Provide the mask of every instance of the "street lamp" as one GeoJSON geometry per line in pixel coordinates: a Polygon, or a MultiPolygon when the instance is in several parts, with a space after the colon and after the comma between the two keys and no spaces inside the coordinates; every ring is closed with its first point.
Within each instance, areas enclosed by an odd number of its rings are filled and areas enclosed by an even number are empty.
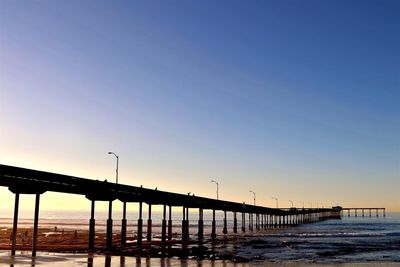
{"type": "Polygon", "coordinates": [[[273,197],[271,198],[276,200],[276,208],[278,208],[278,198],[273,197]]]}
{"type": "Polygon", "coordinates": [[[293,209],[293,201],[291,200],[288,201],[291,202],[291,206],[293,209]]]}
{"type": "Polygon", "coordinates": [[[302,207],[304,210],[304,202],[302,201],[299,202],[302,203],[302,207]]]}
{"type": "Polygon", "coordinates": [[[216,193],[217,191],[217,200],[219,200],[219,183],[217,181],[213,180],[211,180],[211,182],[216,184],[217,189],[216,193]]]}
{"type": "Polygon", "coordinates": [[[117,160],[116,171],[116,184],[118,184],[118,166],[119,156],[117,155],[113,152],[108,152],[108,154],[111,154],[115,156],[117,160]]]}
{"type": "Polygon", "coordinates": [[[249,192],[253,193],[254,206],[255,204],[256,206],[256,195],[254,191],[250,190],[249,192]]]}

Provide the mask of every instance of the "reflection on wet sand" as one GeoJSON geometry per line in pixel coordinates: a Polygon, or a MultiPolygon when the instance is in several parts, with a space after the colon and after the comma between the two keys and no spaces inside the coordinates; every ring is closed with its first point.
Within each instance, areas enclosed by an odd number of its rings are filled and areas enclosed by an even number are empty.
{"type": "MultiPolygon", "coordinates": [[[[8,266],[12,267],[17,266],[41,266],[45,265],[57,267],[85,266],[92,267],[98,267],[103,266],[108,267],[137,266],[143,266],[182,267],[244,267],[256,265],[256,266],[279,267],[285,266],[290,267],[320,266],[327,267],[332,267],[336,264],[317,264],[310,262],[266,262],[238,263],[221,260],[200,260],[169,258],[157,258],[141,257],[121,256],[99,255],[67,254],[62,254],[42,253],[33,259],[30,255],[19,254],[15,256],[11,256],[5,252],[0,252],[0,266],[8,266]]],[[[370,266],[387,267],[398,266],[398,263],[393,262],[379,263],[363,263],[359,264],[355,263],[345,263],[340,265],[343,267],[363,266],[362,267],[370,266]]]]}
{"type": "Polygon", "coordinates": [[[20,254],[13,256],[9,255],[5,251],[0,254],[0,265],[2,266],[7,262],[10,267],[25,265],[26,266],[38,266],[49,265],[57,267],[84,266],[93,267],[106,266],[104,267],[143,266],[149,267],[150,266],[175,267],[179,266],[184,267],[233,266],[248,266],[248,264],[227,263],[220,260],[216,261],[204,260],[178,259],[179,258],[157,258],[141,257],[121,256],[101,255],[65,254],[41,253],[37,257],[32,257],[28,254],[20,254]]]}

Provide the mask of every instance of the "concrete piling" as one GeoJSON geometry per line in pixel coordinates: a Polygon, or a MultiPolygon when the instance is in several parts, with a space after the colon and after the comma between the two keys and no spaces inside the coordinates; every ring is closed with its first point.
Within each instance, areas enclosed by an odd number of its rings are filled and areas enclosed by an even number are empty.
{"type": "Polygon", "coordinates": [[[88,247],[89,245],[89,251],[93,251],[94,249],[95,228],[95,216],[94,218],[95,212],[95,200],[91,200],[91,214],[89,222],[89,242],[88,247]]]}
{"type": "Polygon", "coordinates": [[[198,239],[201,240],[203,239],[204,235],[204,226],[203,213],[203,209],[201,208],[199,208],[199,212],[198,229],[198,239]]]}
{"type": "Polygon", "coordinates": [[[143,232],[143,219],[142,215],[143,211],[143,202],[139,202],[139,213],[137,227],[137,246],[141,247],[142,246],[143,232]]]}
{"type": "Polygon", "coordinates": [[[108,217],[107,221],[106,232],[106,246],[107,250],[110,250],[112,247],[112,229],[113,225],[112,214],[112,200],[110,200],[109,203],[108,217]]]}
{"type": "Polygon", "coordinates": [[[165,228],[167,228],[166,215],[166,206],[164,203],[163,208],[162,226],[161,237],[162,242],[166,242],[167,229],[165,228]]]}
{"type": "Polygon", "coordinates": [[[126,239],[127,235],[126,231],[127,227],[126,212],[126,202],[123,202],[123,217],[121,223],[121,246],[125,246],[126,244],[126,239]]]}
{"type": "Polygon", "coordinates": [[[169,241],[172,240],[172,206],[169,206],[169,212],[168,227],[168,239],[169,241]]]}
{"type": "Polygon", "coordinates": [[[17,228],[18,226],[18,219],[19,201],[19,193],[15,193],[15,198],[14,213],[13,224],[12,241],[12,246],[11,255],[15,255],[16,249],[17,228]]]}
{"type": "Polygon", "coordinates": [[[223,228],[223,234],[227,234],[227,216],[226,218],[227,215],[225,210],[224,212],[224,216],[223,225],[224,223],[223,228]]]}
{"type": "Polygon", "coordinates": [[[237,211],[233,212],[234,217],[233,222],[234,223],[233,226],[233,232],[236,233],[237,233],[237,212],[235,212],[237,211]]]}
{"type": "Polygon", "coordinates": [[[212,225],[212,228],[211,237],[214,238],[216,237],[216,227],[215,214],[215,210],[213,209],[212,225]]]}
{"type": "Polygon", "coordinates": [[[151,241],[152,239],[152,205],[150,204],[148,204],[148,212],[147,229],[147,241],[151,241]]]}
{"type": "Polygon", "coordinates": [[[40,199],[40,194],[38,193],[36,194],[35,203],[34,222],[33,238],[32,249],[32,256],[34,257],[36,256],[37,246],[38,228],[39,211],[40,199]]]}

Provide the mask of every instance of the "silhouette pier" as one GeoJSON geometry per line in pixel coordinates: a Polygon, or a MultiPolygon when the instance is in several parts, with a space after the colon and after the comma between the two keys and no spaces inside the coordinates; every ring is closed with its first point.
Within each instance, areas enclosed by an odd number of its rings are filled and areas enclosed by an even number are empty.
{"type": "Polygon", "coordinates": [[[180,194],[126,185],[59,174],[4,165],[0,165],[0,186],[8,187],[11,192],[15,194],[15,199],[11,253],[15,256],[16,248],[16,240],[18,224],[18,218],[19,198],[20,194],[35,194],[34,231],[32,245],[32,256],[36,256],[39,215],[40,195],[48,191],[84,195],[91,203],[89,226],[88,251],[93,251],[95,247],[95,207],[96,201],[108,201],[108,217],[106,225],[106,249],[110,250],[116,246],[126,247],[127,225],[126,215],[127,211],[126,204],[132,202],[139,203],[138,217],[136,235],[137,235],[136,246],[141,247],[143,243],[143,203],[148,204],[147,232],[146,241],[152,241],[152,205],[162,205],[161,242],[165,243],[172,240],[172,207],[182,207],[182,222],[181,237],[182,241],[196,238],[201,241],[204,237],[204,210],[212,210],[211,237],[217,237],[216,216],[216,211],[222,211],[224,215],[222,234],[228,234],[227,212],[231,212],[233,216],[233,233],[238,233],[238,216],[241,216],[241,231],[245,233],[247,224],[249,231],[259,231],[269,228],[294,226],[296,225],[315,222],[327,219],[339,219],[341,215],[341,207],[325,208],[294,208],[284,209],[272,208],[220,200],[185,194],[180,194]],[[116,244],[112,241],[113,231],[112,204],[115,200],[121,201],[123,205],[121,228],[121,238],[120,243],[116,244]],[[189,209],[198,209],[198,231],[196,236],[190,236],[189,229],[189,209]]]}

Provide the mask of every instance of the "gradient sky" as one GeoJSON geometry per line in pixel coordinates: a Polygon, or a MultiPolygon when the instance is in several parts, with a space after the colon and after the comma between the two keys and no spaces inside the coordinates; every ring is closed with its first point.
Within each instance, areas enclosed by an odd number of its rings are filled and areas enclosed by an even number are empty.
{"type": "MultiPolygon", "coordinates": [[[[378,206],[400,211],[400,1],[394,1],[135,1],[4,1],[0,3],[0,163],[91,178],[114,180],[116,159],[106,153],[111,150],[120,155],[120,182],[169,191],[215,197],[215,187],[209,179],[220,181],[220,198],[249,203],[253,200],[249,190],[256,191],[258,205],[275,206],[274,197],[279,197],[280,206],[289,206],[292,199],[296,206],[307,205],[378,206]]],[[[82,197],[63,194],[45,193],[41,204],[44,209],[89,209],[89,203],[82,197]]],[[[12,207],[13,195],[4,188],[0,188],[0,209],[12,207]]],[[[23,209],[34,205],[30,201],[23,209]]]]}

